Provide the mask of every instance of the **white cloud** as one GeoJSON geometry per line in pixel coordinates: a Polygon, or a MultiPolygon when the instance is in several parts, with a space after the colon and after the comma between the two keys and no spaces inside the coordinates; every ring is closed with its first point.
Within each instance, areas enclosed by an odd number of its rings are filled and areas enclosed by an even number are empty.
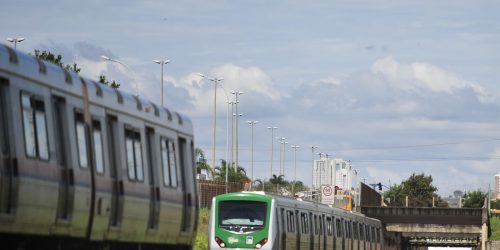
{"type": "Polygon", "coordinates": [[[393,88],[400,89],[409,92],[424,94],[427,92],[449,94],[455,94],[459,91],[469,89],[475,93],[477,100],[483,103],[493,103],[500,104],[500,96],[488,93],[485,89],[476,83],[468,81],[453,73],[431,64],[418,62],[407,64],[401,63],[389,56],[375,61],[371,67],[371,72],[384,78],[386,84],[393,88]]]}

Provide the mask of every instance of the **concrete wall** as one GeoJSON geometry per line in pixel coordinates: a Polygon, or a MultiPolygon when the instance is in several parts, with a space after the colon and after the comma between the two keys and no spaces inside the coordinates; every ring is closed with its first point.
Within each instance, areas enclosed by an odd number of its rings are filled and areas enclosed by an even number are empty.
{"type": "Polygon", "coordinates": [[[486,245],[488,250],[496,250],[500,249],[500,241],[489,241],[486,245]]]}

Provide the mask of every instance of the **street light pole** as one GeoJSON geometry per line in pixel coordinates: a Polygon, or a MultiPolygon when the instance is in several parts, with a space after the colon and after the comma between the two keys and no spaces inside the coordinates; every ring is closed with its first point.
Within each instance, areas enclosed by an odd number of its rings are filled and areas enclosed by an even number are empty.
{"type": "Polygon", "coordinates": [[[15,50],[17,50],[17,43],[19,43],[25,40],[25,38],[7,38],[6,40],[10,42],[13,42],[15,46],[15,50]]]}
{"type": "Polygon", "coordinates": [[[239,160],[238,155],[239,157],[239,145],[238,141],[239,135],[239,116],[244,115],[238,113],[239,99],[239,95],[245,94],[243,92],[235,91],[234,91],[230,93],[235,95],[236,109],[235,107],[236,115],[236,132],[235,130],[236,136],[236,150],[235,154],[236,158],[235,159],[236,163],[236,167],[235,170],[238,166],[239,160]]]}
{"type": "Polygon", "coordinates": [[[296,184],[296,179],[297,161],[296,154],[297,156],[297,149],[301,147],[297,145],[293,145],[291,146],[294,150],[294,182],[292,186],[292,196],[295,197],[295,194],[294,187],[296,184]]]}
{"type": "MultiPolygon", "coordinates": [[[[106,56],[102,55],[101,58],[102,59],[106,61],[114,62],[119,64],[121,65],[133,74],[132,70],[124,63],[116,59],[110,58],[106,56]]],[[[134,78],[136,92],[135,96],[139,96],[139,91],[137,82],[136,82],[134,78]]]]}
{"type": "Polygon", "coordinates": [[[248,124],[251,125],[251,184],[252,182],[250,189],[251,191],[252,189],[254,178],[254,125],[258,123],[258,121],[247,121],[248,124]]]}
{"type": "MultiPolygon", "coordinates": [[[[223,80],[223,78],[221,77],[211,77],[213,78],[208,78],[210,81],[214,83],[214,101],[213,120],[213,135],[212,154],[212,167],[215,168],[215,164],[216,144],[216,102],[217,94],[216,96],[217,90],[217,84],[223,80]]],[[[205,75],[199,73],[198,75],[204,78],[205,78],[205,75]]]]}
{"type": "Polygon", "coordinates": [[[272,178],[273,172],[273,159],[274,137],[274,130],[276,130],[279,128],[277,127],[276,127],[271,126],[266,128],[271,130],[271,151],[270,168],[270,178],[272,178]]]}
{"type": "Polygon", "coordinates": [[[282,158],[283,160],[282,155],[282,148],[284,144],[282,143],[284,142],[286,138],[282,137],[275,137],[277,138],[274,138],[278,140],[280,144],[279,147],[280,145],[279,152],[280,154],[279,159],[280,165],[278,177],[280,175],[282,175],[282,158]]]}
{"type": "Polygon", "coordinates": [[[156,63],[161,65],[161,104],[163,108],[164,106],[164,85],[163,81],[164,77],[163,71],[164,69],[164,65],[169,63],[172,60],[166,59],[164,60],[152,60],[156,63]]]}
{"type": "Polygon", "coordinates": [[[316,146],[311,146],[312,154],[312,167],[311,174],[312,172],[311,179],[311,191],[314,187],[314,161],[315,149],[319,148],[316,146]]]}

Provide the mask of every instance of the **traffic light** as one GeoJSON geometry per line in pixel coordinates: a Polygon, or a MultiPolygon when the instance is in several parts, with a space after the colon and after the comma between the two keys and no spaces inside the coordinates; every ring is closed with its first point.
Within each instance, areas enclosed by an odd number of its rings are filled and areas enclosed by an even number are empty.
{"type": "Polygon", "coordinates": [[[380,182],[376,185],[378,185],[378,190],[381,191],[382,191],[382,184],[380,182]]]}

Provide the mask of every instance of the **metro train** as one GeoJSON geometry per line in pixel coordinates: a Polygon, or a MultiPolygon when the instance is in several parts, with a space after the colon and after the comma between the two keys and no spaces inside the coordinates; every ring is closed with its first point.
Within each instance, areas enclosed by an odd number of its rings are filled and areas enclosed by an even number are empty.
{"type": "Polygon", "coordinates": [[[320,250],[326,249],[345,250],[359,250],[363,249],[378,250],[384,249],[384,234],[382,224],[379,220],[367,217],[362,214],[307,201],[301,201],[287,197],[277,196],[260,192],[242,192],[219,195],[213,198],[209,226],[209,249],[250,249],[297,250],[301,249],[320,250]]]}
{"type": "Polygon", "coordinates": [[[54,64],[48,63],[0,44],[0,240],[2,249],[191,249],[194,241],[198,214],[192,122],[185,116],[142,98],[81,77],[54,64]]]}

